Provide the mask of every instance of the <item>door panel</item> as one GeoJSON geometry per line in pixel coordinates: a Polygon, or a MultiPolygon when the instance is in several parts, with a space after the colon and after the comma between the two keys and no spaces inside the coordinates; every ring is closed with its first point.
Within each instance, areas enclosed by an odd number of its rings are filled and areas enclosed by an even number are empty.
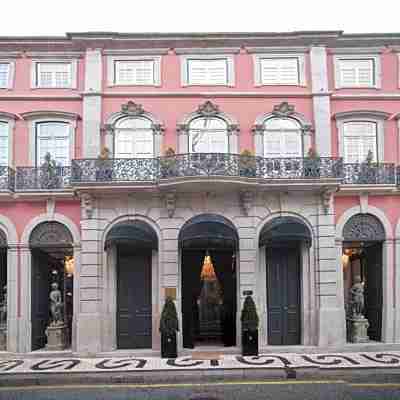
{"type": "Polygon", "coordinates": [[[118,249],[117,286],[117,345],[119,349],[152,348],[152,306],[151,285],[151,250],[146,253],[136,254],[129,253],[122,249],[118,249]]]}
{"type": "Polygon", "coordinates": [[[272,345],[285,345],[300,344],[300,271],[299,252],[297,248],[272,248],[267,250],[267,287],[268,309],[268,343],[272,345]]]}

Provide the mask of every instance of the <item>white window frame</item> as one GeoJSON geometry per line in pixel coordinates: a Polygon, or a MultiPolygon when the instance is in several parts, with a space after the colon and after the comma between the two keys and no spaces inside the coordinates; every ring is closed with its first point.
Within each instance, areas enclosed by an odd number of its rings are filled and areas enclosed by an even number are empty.
{"type": "Polygon", "coordinates": [[[13,167],[14,163],[14,157],[13,159],[14,153],[13,149],[14,137],[15,121],[17,118],[14,114],[4,113],[0,112],[0,122],[7,124],[8,132],[8,165],[9,167],[13,167]]]}
{"type": "Polygon", "coordinates": [[[344,124],[351,122],[368,122],[375,123],[377,130],[376,134],[377,162],[380,163],[384,162],[384,144],[385,128],[384,123],[388,116],[384,115],[380,116],[376,114],[365,112],[356,112],[352,113],[346,113],[340,114],[340,113],[335,116],[336,120],[336,124],[338,133],[338,141],[339,157],[344,157],[345,152],[344,145],[344,124]]]}
{"type": "Polygon", "coordinates": [[[192,54],[190,55],[181,55],[181,84],[183,87],[192,86],[227,86],[231,87],[235,86],[235,80],[234,57],[232,54],[192,54]],[[225,83],[216,84],[212,83],[196,84],[190,83],[189,70],[189,60],[221,60],[219,59],[225,60],[227,65],[227,79],[225,83]]]}
{"type": "Polygon", "coordinates": [[[77,71],[78,61],[77,59],[55,58],[44,58],[42,59],[35,59],[31,61],[31,88],[34,89],[77,89],[77,71]],[[41,86],[38,80],[38,73],[37,75],[38,68],[38,64],[42,63],[59,63],[63,64],[63,63],[71,65],[71,83],[69,86],[57,87],[45,86],[41,86]]]}
{"type": "Polygon", "coordinates": [[[1,59],[0,57],[0,64],[9,64],[8,74],[7,78],[7,82],[5,86],[0,86],[0,89],[12,89],[14,84],[15,68],[15,62],[14,60],[6,59],[1,59]]]}
{"type": "Polygon", "coordinates": [[[344,55],[334,55],[334,67],[335,85],[335,89],[347,89],[345,88],[354,89],[368,89],[372,88],[379,89],[381,88],[381,69],[380,54],[348,54],[344,55]],[[342,84],[341,79],[340,60],[351,60],[355,61],[372,60],[374,68],[374,83],[369,86],[358,86],[356,85],[346,86],[342,84]]]}
{"type": "Polygon", "coordinates": [[[145,55],[139,55],[135,56],[127,55],[121,55],[117,56],[107,56],[107,83],[109,87],[120,86],[152,86],[157,87],[161,86],[161,56],[145,55]],[[152,61],[154,70],[153,71],[154,81],[152,84],[130,83],[116,83],[117,76],[116,78],[115,64],[119,61],[152,61]]]}
{"type": "Polygon", "coordinates": [[[307,84],[306,78],[305,63],[305,54],[287,53],[273,53],[271,54],[265,53],[261,54],[253,54],[254,78],[254,84],[256,87],[265,86],[296,86],[305,87],[307,84]],[[290,84],[280,83],[275,84],[263,83],[262,78],[261,65],[262,59],[287,59],[289,58],[296,59],[298,66],[298,83],[294,84],[290,84]]]}

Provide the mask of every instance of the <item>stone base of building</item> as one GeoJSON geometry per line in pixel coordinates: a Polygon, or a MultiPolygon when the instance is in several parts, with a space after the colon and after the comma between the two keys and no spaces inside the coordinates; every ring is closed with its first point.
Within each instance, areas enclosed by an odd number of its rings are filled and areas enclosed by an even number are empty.
{"type": "Polygon", "coordinates": [[[350,330],[350,342],[355,343],[365,343],[369,342],[369,338],[367,332],[369,325],[369,323],[367,319],[363,317],[359,318],[350,318],[348,319],[348,323],[350,330]]]}
{"type": "Polygon", "coordinates": [[[5,325],[1,325],[0,328],[0,351],[4,351],[7,350],[7,326],[5,325]]]}
{"type": "Polygon", "coordinates": [[[67,325],[61,325],[49,326],[46,330],[47,341],[46,348],[48,350],[64,350],[67,346],[67,325]]]}

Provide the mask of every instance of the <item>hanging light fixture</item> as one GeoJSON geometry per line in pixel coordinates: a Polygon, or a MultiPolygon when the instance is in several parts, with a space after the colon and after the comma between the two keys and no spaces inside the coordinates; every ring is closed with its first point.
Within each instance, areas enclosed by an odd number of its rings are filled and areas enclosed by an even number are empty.
{"type": "Polygon", "coordinates": [[[64,262],[65,270],[68,276],[72,276],[74,273],[74,257],[72,256],[66,256],[64,260],[64,262]]]}
{"type": "Polygon", "coordinates": [[[213,264],[212,263],[211,257],[207,249],[203,262],[203,264],[201,272],[201,280],[209,281],[213,281],[217,280],[213,264]]]}

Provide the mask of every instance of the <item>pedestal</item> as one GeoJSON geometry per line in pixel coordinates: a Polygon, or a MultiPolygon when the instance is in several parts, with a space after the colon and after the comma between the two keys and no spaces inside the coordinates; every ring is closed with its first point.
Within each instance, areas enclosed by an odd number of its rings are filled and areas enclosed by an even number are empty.
{"type": "Polygon", "coordinates": [[[369,342],[369,338],[367,332],[369,325],[369,323],[367,319],[363,317],[359,317],[361,318],[349,318],[348,320],[350,331],[350,342],[355,343],[364,343],[369,342]]]}
{"type": "Polygon", "coordinates": [[[46,349],[55,351],[56,350],[62,350],[66,348],[67,344],[67,326],[63,324],[61,325],[51,325],[46,328],[46,332],[47,340],[46,349]]]}
{"type": "Polygon", "coordinates": [[[0,351],[6,351],[7,349],[7,326],[5,325],[0,325],[0,351]]]}

